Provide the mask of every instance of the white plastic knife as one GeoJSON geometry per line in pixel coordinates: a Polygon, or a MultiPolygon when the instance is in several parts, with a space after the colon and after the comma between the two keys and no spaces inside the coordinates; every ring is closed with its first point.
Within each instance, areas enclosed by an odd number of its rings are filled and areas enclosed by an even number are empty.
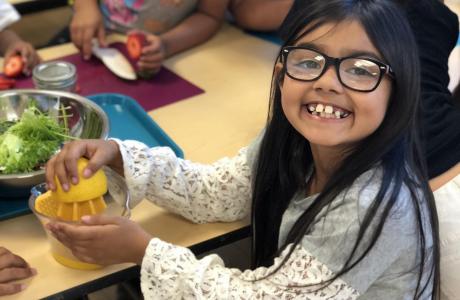
{"type": "Polygon", "coordinates": [[[93,40],[92,50],[93,54],[101,60],[107,68],[113,72],[116,75],[124,79],[131,80],[136,80],[137,76],[135,70],[125,56],[118,50],[114,48],[107,47],[99,47],[97,40],[93,40]]]}

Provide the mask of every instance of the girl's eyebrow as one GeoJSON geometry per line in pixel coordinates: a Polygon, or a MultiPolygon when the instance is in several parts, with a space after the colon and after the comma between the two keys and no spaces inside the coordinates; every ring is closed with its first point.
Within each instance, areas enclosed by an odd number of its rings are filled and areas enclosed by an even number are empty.
{"type": "MultiPolygon", "coordinates": [[[[349,49],[345,49],[345,52],[349,54],[346,55],[342,57],[363,57],[372,58],[382,62],[382,58],[380,56],[373,52],[362,50],[349,49]]],[[[322,47],[315,44],[306,42],[307,43],[301,43],[295,46],[306,47],[319,52],[324,53],[326,54],[324,49],[322,47]]]]}

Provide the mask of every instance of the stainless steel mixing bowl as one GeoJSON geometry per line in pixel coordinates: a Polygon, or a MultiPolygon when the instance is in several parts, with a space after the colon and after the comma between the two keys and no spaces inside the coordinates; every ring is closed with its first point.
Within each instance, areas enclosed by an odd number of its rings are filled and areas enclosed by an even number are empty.
{"type": "MultiPolygon", "coordinates": [[[[0,91],[0,121],[19,119],[31,101],[35,101],[36,105],[41,111],[46,112],[51,116],[59,116],[62,112],[62,107],[65,107],[65,113],[70,116],[68,120],[70,135],[80,138],[107,138],[109,130],[109,123],[108,118],[104,111],[96,104],[90,100],[77,94],[59,91],[52,91],[27,89],[19,90],[0,91]]],[[[22,197],[29,195],[31,187],[36,185],[45,181],[44,172],[43,168],[39,170],[27,173],[16,174],[0,175],[0,199],[4,199],[22,197]]]]}

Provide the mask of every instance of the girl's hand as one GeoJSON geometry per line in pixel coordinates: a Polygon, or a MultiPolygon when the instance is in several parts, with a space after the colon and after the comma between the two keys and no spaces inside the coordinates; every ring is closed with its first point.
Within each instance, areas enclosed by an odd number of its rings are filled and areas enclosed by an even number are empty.
{"type": "Polygon", "coordinates": [[[76,0],[74,6],[74,14],[70,24],[70,31],[71,39],[75,46],[82,52],[84,59],[90,59],[92,52],[92,40],[95,36],[102,47],[106,46],[104,25],[103,18],[98,6],[97,1],[91,0],[76,0]]]}
{"type": "Polygon", "coordinates": [[[5,61],[7,61],[10,57],[18,54],[21,55],[22,59],[24,63],[24,67],[22,71],[26,76],[30,75],[32,70],[37,64],[41,62],[41,60],[33,46],[31,44],[21,40],[16,40],[15,42],[11,43],[8,47],[5,52],[5,61]]]}
{"type": "Polygon", "coordinates": [[[8,295],[16,293],[22,291],[26,286],[23,284],[13,282],[13,281],[27,278],[35,275],[37,272],[36,270],[30,267],[24,259],[12,253],[8,250],[6,248],[0,247],[0,295],[8,295]]]}
{"type": "Polygon", "coordinates": [[[129,262],[141,264],[144,254],[149,242],[152,237],[146,232],[136,223],[125,218],[121,217],[114,217],[103,215],[95,215],[91,216],[83,216],[82,221],[83,225],[73,225],[65,223],[52,222],[47,224],[46,227],[58,240],[71,250],[74,256],[83,261],[89,263],[105,265],[129,262]]]}
{"type": "Polygon", "coordinates": [[[74,185],[78,183],[79,176],[77,168],[77,160],[81,157],[85,157],[89,159],[88,165],[83,172],[83,177],[87,178],[91,177],[94,173],[104,165],[108,165],[123,176],[123,163],[120,151],[116,142],[95,139],[91,140],[79,140],[66,143],[58,154],[51,158],[46,165],[46,180],[48,189],[56,191],[55,177],[56,175],[64,191],[68,191],[71,181],[74,185]]]}
{"type": "Polygon", "coordinates": [[[162,39],[158,35],[150,34],[143,32],[146,36],[147,44],[146,46],[142,48],[142,53],[139,59],[138,63],[138,67],[140,71],[144,71],[150,73],[155,73],[160,69],[162,64],[166,57],[166,48],[164,43],[162,39]]]}

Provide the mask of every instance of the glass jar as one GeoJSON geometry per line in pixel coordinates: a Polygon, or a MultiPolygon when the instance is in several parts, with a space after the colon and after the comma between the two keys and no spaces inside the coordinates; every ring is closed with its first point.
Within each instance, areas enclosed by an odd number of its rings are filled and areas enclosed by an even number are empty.
{"type": "Polygon", "coordinates": [[[33,69],[33,80],[34,84],[37,89],[52,90],[58,90],[63,91],[74,92],[75,90],[77,78],[76,67],[72,64],[68,62],[62,61],[51,61],[49,62],[45,62],[38,65],[33,69]]]}

